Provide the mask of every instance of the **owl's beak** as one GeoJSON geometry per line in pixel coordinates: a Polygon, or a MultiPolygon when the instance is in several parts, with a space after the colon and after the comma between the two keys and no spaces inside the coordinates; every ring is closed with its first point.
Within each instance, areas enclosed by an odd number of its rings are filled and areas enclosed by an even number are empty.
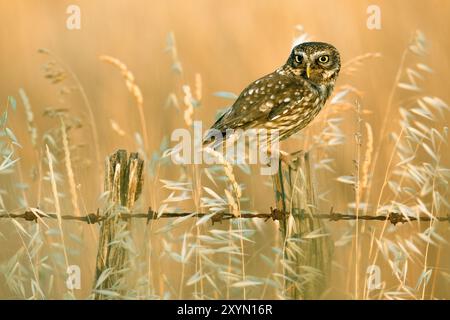
{"type": "Polygon", "coordinates": [[[309,64],[308,64],[306,68],[306,75],[308,79],[310,78],[311,70],[311,68],[309,64]]]}

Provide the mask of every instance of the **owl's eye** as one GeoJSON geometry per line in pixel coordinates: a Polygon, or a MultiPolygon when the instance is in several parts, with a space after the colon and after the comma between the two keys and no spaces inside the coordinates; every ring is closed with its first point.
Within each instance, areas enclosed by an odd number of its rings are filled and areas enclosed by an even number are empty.
{"type": "Polygon", "coordinates": [[[295,61],[298,63],[302,63],[302,56],[300,55],[295,55],[295,61]]]}
{"type": "Polygon", "coordinates": [[[319,57],[318,60],[320,63],[327,63],[329,60],[329,56],[327,55],[323,55],[319,57]]]}

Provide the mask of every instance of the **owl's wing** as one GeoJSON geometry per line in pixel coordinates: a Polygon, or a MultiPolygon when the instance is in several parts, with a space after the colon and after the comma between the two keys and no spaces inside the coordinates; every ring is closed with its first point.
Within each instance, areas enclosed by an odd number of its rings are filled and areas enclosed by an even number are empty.
{"type": "Polygon", "coordinates": [[[235,102],[215,123],[212,127],[224,133],[227,129],[246,129],[252,127],[256,127],[270,120],[285,109],[285,107],[290,106],[311,93],[311,86],[305,85],[304,79],[297,79],[286,75],[282,76],[275,72],[251,83],[240,95],[235,102]]]}

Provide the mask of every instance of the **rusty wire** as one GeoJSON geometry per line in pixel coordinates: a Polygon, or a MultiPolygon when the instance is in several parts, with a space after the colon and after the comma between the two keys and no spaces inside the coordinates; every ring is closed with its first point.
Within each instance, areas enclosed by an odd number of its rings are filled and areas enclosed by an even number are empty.
{"type": "MultiPolygon", "coordinates": [[[[320,213],[312,215],[304,213],[296,215],[302,219],[308,218],[321,219],[328,219],[329,221],[352,220],[388,221],[394,225],[401,223],[416,221],[431,221],[431,220],[443,222],[447,221],[450,222],[450,215],[437,217],[423,216],[416,217],[412,216],[407,216],[397,212],[391,212],[386,215],[359,215],[339,213],[331,211],[328,213],[320,213]]],[[[266,221],[272,219],[273,221],[285,219],[288,215],[288,213],[270,207],[270,213],[242,213],[238,216],[228,212],[220,212],[211,216],[212,223],[219,222],[226,220],[241,218],[249,219],[258,218],[263,219],[266,221]]],[[[176,218],[190,216],[199,218],[212,214],[210,213],[180,212],[164,213],[159,215],[149,207],[147,213],[120,213],[120,217],[125,220],[132,219],[146,219],[147,223],[152,220],[164,218],[176,218]]],[[[12,213],[0,214],[0,219],[4,218],[21,219],[28,221],[33,221],[37,222],[39,218],[59,219],[57,214],[46,214],[27,210],[22,213],[16,214],[12,213]]],[[[90,213],[83,216],[65,215],[61,215],[61,220],[71,220],[83,222],[90,224],[94,224],[99,223],[107,219],[108,215],[101,215],[99,210],[95,213],[90,213]]]]}

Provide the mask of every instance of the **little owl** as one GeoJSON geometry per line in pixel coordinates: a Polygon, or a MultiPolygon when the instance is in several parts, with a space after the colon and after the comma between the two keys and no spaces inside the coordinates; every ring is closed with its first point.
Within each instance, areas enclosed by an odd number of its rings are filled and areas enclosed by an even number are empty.
{"type": "MultiPolygon", "coordinates": [[[[224,137],[228,129],[257,129],[278,130],[280,140],[283,140],[302,129],[312,121],[323,107],[326,101],[331,94],[340,69],[340,55],[336,48],[330,44],[319,42],[305,42],[294,47],[286,63],[274,72],[259,79],[252,83],[242,92],[234,103],[212,126],[213,131],[218,132],[224,137]]],[[[214,141],[216,137],[210,130],[205,139],[204,144],[214,141]]]]}

